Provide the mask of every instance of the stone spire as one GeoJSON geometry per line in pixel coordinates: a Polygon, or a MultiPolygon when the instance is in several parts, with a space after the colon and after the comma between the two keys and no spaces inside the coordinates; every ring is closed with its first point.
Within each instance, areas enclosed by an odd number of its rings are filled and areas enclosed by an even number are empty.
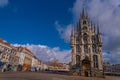
{"type": "Polygon", "coordinates": [[[83,6],[82,14],[82,18],[86,17],[85,16],[85,8],[83,6]]]}
{"type": "Polygon", "coordinates": [[[79,32],[79,22],[77,22],[77,32],[79,32]]]}
{"type": "Polygon", "coordinates": [[[97,34],[100,34],[99,27],[99,23],[97,21],[97,34]]]}
{"type": "Polygon", "coordinates": [[[96,25],[94,23],[94,33],[96,33],[96,25]]]}
{"type": "Polygon", "coordinates": [[[97,30],[97,34],[100,34],[99,27],[98,25],[97,30]]]}
{"type": "Polygon", "coordinates": [[[79,18],[79,30],[81,30],[81,22],[79,18]]]}
{"type": "Polygon", "coordinates": [[[88,14],[86,10],[84,4],[83,6],[81,18],[83,19],[88,18],[88,14]]]}
{"type": "Polygon", "coordinates": [[[91,30],[93,30],[92,26],[93,26],[92,20],[91,22],[91,30]]]}
{"type": "Polygon", "coordinates": [[[71,37],[74,36],[74,28],[72,26],[71,33],[71,37]]]}
{"type": "Polygon", "coordinates": [[[75,24],[74,27],[74,35],[77,31],[77,28],[75,24]]]}

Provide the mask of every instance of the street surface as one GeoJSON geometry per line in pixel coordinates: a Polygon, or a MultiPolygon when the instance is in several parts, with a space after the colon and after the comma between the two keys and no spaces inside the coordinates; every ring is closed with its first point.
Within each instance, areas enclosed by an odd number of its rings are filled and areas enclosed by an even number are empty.
{"type": "Polygon", "coordinates": [[[57,73],[53,73],[43,72],[45,73],[41,72],[7,72],[1,73],[0,71],[0,80],[120,80],[120,77],[115,77],[111,76],[113,77],[108,77],[108,75],[105,79],[103,78],[98,78],[90,77],[76,76],[72,76],[60,73],[55,74],[57,73]]]}

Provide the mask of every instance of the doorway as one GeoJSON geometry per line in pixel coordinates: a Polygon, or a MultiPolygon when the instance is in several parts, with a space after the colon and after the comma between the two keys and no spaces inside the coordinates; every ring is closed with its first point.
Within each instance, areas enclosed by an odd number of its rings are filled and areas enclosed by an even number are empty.
{"type": "Polygon", "coordinates": [[[85,71],[85,77],[90,77],[88,75],[88,71],[85,71]]]}

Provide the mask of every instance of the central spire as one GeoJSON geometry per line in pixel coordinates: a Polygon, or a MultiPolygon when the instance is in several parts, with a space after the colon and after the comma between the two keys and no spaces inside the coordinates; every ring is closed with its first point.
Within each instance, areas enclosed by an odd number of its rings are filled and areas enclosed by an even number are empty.
{"type": "Polygon", "coordinates": [[[87,14],[84,3],[83,6],[81,18],[87,18],[87,14]]]}
{"type": "Polygon", "coordinates": [[[85,15],[85,9],[83,5],[82,13],[82,17],[86,16],[85,15]]]}

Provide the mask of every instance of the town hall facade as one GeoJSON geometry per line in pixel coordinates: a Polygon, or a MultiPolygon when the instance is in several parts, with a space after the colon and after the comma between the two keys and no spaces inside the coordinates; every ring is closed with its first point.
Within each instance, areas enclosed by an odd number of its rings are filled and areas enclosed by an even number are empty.
{"type": "Polygon", "coordinates": [[[93,24],[89,17],[88,17],[87,13],[83,7],[82,13],[79,20],[72,30],[70,38],[71,46],[72,50],[71,54],[72,52],[72,58],[70,72],[72,75],[89,76],[94,77],[92,76],[100,77],[98,76],[103,76],[103,67],[102,63],[103,65],[102,58],[102,37],[99,31],[99,27],[98,24],[93,24]]]}

